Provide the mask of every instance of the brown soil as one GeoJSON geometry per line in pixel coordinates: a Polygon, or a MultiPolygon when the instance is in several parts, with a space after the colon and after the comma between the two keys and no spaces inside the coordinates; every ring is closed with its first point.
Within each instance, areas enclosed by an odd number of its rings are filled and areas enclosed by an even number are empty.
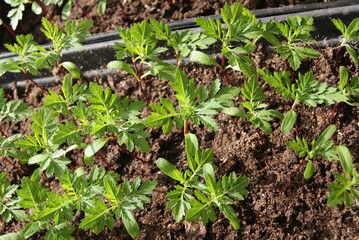
{"type": "MultiPolygon", "coordinates": [[[[183,134],[181,130],[165,135],[159,129],[147,129],[151,134],[149,141],[152,147],[149,154],[135,153],[146,160],[146,164],[133,159],[109,143],[101,152],[109,161],[114,171],[121,174],[121,178],[131,180],[139,176],[142,180],[156,180],[157,186],[151,197],[152,201],[140,212],[136,212],[136,218],[140,226],[141,232],[139,239],[327,239],[359,239],[359,207],[357,201],[352,208],[342,207],[327,207],[325,203],[328,195],[328,184],[334,180],[332,173],[341,171],[340,164],[319,158],[315,162],[316,172],[312,180],[305,180],[302,176],[302,169],[289,181],[290,171],[296,167],[300,160],[295,152],[286,147],[285,142],[294,139],[295,133],[284,134],[279,130],[280,122],[275,120],[272,124],[274,128],[273,134],[264,137],[266,143],[261,143],[255,130],[245,119],[219,115],[217,119],[221,129],[217,132],[201,127],[190,126],[190,131],[199,137],[202,149],[211,148],[215,149],[215,163],[218,167],[217,173],[219,177],[234,171],[238,174],[247,176],[250,181],[249,194],[244,201],[236,202],[234,206],[241,221],[240,231],[234,231],[228,220],[222,214],[217,214],[217,220],[204,227],[200,222],[190,223],[185,221],[177,223],[173,220],[170,210],[166,209],[166,193],[172,189],[175,182],[159,171],[154,162],[160,157],[165,158],[179,167],[186,164],[183,141],[183,134]]],[[[97,16],[94,9],[83,0],[82,5],[88,13],[88,18],[94,19],[96,23],[95,31],[111,31],[116,26],[127,26],[133,22],[154,17],[158,19],[166,19],[170,16],[176,19],[217,13],[223,2],[215,1],[184,2],[181,4],[168,5],[165,1],[141,1],[133,0],[126,3],[125,10],[129,19],[124,18],[116,6],[117,1],[108,1],[109,6],[104,16],[97,16]],[[98,26],[102,22],[105,28],[98,26]]],[[[358,168],[359,148],[358,134],[359,126],[359,108],[341,104],[334,120],[338,130],[335,136],[336,144],[345,145],[350,149],[356,168],[358,168]]],[[[300,115],[300,134],[310,141],[318,136],[327,126],[332,107],[324,105],[314,108],[299,105],[297,109],[300,115]]],[[[334,48],[322,49],[322,56],[316,59],[306,61],[301,68],[301,72],[312,71],[317,79],[334,85],[338,80],[333,56],[334,48]]],[[[91,80],[110,88],[122,97],[128,95],[134,100],[142,100],[135,80],[130,76],[120,73],[115,76],[99,77],[91,80]]],[[[207,85],[216,78],[224,79],[218,69],[205,67],[194,64],[186,64],[183,68],[188,75],[207,85]]],[[[107,229],[102,233],[96,235],[88,231],[77,230],[73,235],[78,239],[131,239],[119,220],[113,232],[107,229]]],[[[168,84],[155,78],[148,78],[149,83],[146,89],[152,102],[158,102],[159,97],[173,95],[168,84]]],[[[260,50],[255,54],[258,67],[267,67],[272,70],[279,71],[284,70],[284,65],[277,55],[260,50]]],[[[268,97],[266,101],[269,107],[284,112],[290,109],[291,101],[284,100],[267,85],[263,84],[268,97]]],[[[25,92],[19,92],[20,97],[37,109],[41,106],[43,99],[41,91],[29,85],[25,92]]],[[[252,9],[294,4],[302,1],[268,1],[244,1],[252,9]]],[[[29,121],[22,123],[11,123],[4,121],[0,126],[7,134],[28,132],[29,121]]],[[[22,176],[11,166],[0,160],[0,169],[7,172],[14,183],[18,183],[22,176]]],[[[0,234],[20,230],[26,224],[12,221],[8,224],[0,223],[0,234]]],[[[229,71],[233,86],[242,87],[246,78],[237,72],[229,71]]],[[[74,166],[89,169],[83,162],[81,152],[72,156],[74,166]]],[[[347,64],[351,75],[359,75],[357,67],[350,64],[346,54],[342,61],[347,64]]],[[[28,175],[34,170],[33,166],[21,165],[16,158],[16,165],[28,175]]],[[[43,180],[43,184],[55,191],[58,184],[55,178],[48,181],[43,180]]],[[[43,239],[44,233],[39,233],[30,239],[43,239]]],[[[50,90],[59,91],[60,86],[49,86],[50,90]]],[[[106,167],[98,158],[94,163],[106,167]]],[[[243,99],[239,96],[236,100],[237,107],[243,99]]],[[[80,220],[74,219],[74,225],[78,226],[80,220]]],[[[90,80],[82,79],[84,83],[90,80]]]]}
{"type": "MultiPolygon", "coordinates": [[[[152,148],[149,154],[135,153],[148,162],[145,164],[133,159],[121,151],[115,146],[108,144],[101,152],[109,161],[115,172],[120,173],[122,178],[130,180],[139,177],[143,180],[155,180],[158,184],[152,195],[152,200],[143,211],[135,213],[141,229],[140,239],[355,239],[359,234],[359,207],[357,203],[351,208],[343,207],[327,207],[325,203],[328,195],[328,184],[334,180],[332,173],[341,171],[340,164],[335,161],[331,163],[321,158],[315,161],[316,172],[312,180],[305,180],[302,176],[303,169],[292,176],[293,181],[289,181],[290,171],[298,165],[300,158],[284,144],[295,137],[294,131],[288,134],[281,133],[279,120],[273,122],[274,131],[270,136],[264,136],[265,143],[261,143],[255,130],[246,120],[220,114],[217,118],[221,130],[215,132],[202,127],[190,126],[190,131],[199,137],[202,149],[213,148],[215,152],[215,163],[218,167],[217,174],[221,176],[234,171],[238,174],[247,176],[250,181],[249,190],[250,194],[241,202],[236,202],[234,206],[241,221],[241,230],[234,231],[228,220],[222,214],[217,214],[217,220],[204,227],[201,222],[190,223],[185,221],[177,223],[173,220],[170,210],[166,209],[166,193],[172,189],[175,182],[159,171],[155,164],[156,159],[162,156],[183,169],[186,164],[183,141],[183,134],[181,130],[165,135],[159,129],[147,129],[151,134],[149,141],[152,148]]],[[[338,130],[335,136],[335,144],[346,145],[350,150],[357,163],[359,143],[358,138],[359,109],[345,104],[340,104],[334,123],[338,130]]],[[[300,134],[310,141],[318,136],[327,126],[332,107],[325,105],[314,108],[301,105],[297,108],[300,115],[300,134]]],[[[337,82],[337,73],[334,67],[333,53],[335,49],[329,48],[321,50],[322,56],[317,59],[309,60],[301,67],[300,72],[313,71],[317,80],[325,81],[332,85],[337,82]]],[[[115,76],[102,77],[92,80],[112,89],[122,97],[128,95],[134,100],[141,100],[135,79],[127,75],[121,74],[115,76]]],[[[96,235],[88,231],[78,230],[73,234],[78,239],[130,239],[122,223],[118,221],[113,231],[106,230],[102,233],[96,235]]],[[[186,64],[183,68],[188,75],[207,85],[213,80],[222,76],[216,68],[204,68],[195,64],[186,64]]],[[[159,97],[172,95],[169,84],[152,77],[146,90],[152,102],[158,102],[159,97]]],[[[277,55],[258,50],[256,59],[258,67],[267,67],[273,70],[281,71],[285,67],[277,55]]],[[[291,101],[285,100],[264,83],[269,107],[284,112],[290,109],[291,101]]],[[[25,101],[38,108],[43,100],[41,91],[30,86],[28,90],[21,94],[25,101]]],[[[9,134],[16,132],[27,132],[29,122],[13,124],[3,123],[1,127],[9,134]]],[[[241,87],[246,78],[237,72],[229,71],[233,86],[241,87]]],[[[0,227],[0,232],[14,231],[23,228],[23,223],[11,222],[0,227]]],[[[1,168],[10,173],[10,177],[16,182],[21,178],[12,167],[1,162],[1,168]]],[[[81,153],[72,155],[73,163],[76,167],[84,167],[81,153]]],[[[56,191],[57,181],[50,178],[50,182],[43,180],[45,185],[56,191]]],[[[15,163],[30,175],[33,168],[15,163]]],[[[358,75],[358,68],[348,64],[351,74],[358,75]]],[[[40,233],[31,239],[41,239],[44,233],[40,233]]],[[[106,167],[98,158],[95,164],[106,167]]],[[[60,86],[54,86],[49,89],[58,91],[60,86]]],[[[244,99],[237,97],[236,106],[244,99]]],[[[345,54],[342,62],[350,62],[345,54]]],[[[79,220],[75,219],[74,224],[78,226],[79,220]]]]}

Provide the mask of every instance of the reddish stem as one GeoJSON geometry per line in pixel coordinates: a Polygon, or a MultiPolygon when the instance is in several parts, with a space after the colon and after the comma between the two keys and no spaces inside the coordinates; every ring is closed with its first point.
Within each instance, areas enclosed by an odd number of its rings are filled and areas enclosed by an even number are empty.
{"type": "Polygon", "coordinates": [[[25,75],[28,79],[29,80],[37,87],[41,89],[41,91],[45,94],[47,94],[47,91],[34,81],[31,76],[30,76],[26,70],[24,70],[24,73],[25,75]]]}
{"type": "Polygon", "coordinates": [[[77,0],[76,3],[76,4],[80,9],[81,10],[84,17],[87,17],[87,13],[84,9],[78,2],[77,0]]]}
{"type": "Polygon", "coordinates": [[[342,51],[343,46],[339,46],[336,52],[335,58],[337,69],[338,67],[338,72],[340,67],[339,60],[339,56],[341,49],[342,51]]]}
{"type": "Polygon", "coordinates": [[[76,169],[71,163],[68,164],[69,166],[72,170],[73,171],[77,170],[76,169]]]}
{"type": "Polygon", "coordinates": [[[124,6],[122,5],[122,1],[121,0],[119,1],[118,2],[120,9],[120,11],[122,15],[125,19],[128,19],[129,18],[125,12],[124,10],[124,6]]]}
{"type": "Polygon", "coordinates": [[[290,192],[292,192],[292,175],[297,172],[298,172],[301,167],[302,166],[307,162],[306,159],[302,159],[296,168],[292,169],[289,174],[290,175],[289,179],[290,177],[289,184],[290,192]]]}
{"type": "Polygon", "coordinates": [[[4,160],[14,167],[19,173],[23,173],[23,171],[19,168],[12,162],[6,157],[3,157],[3,161],[4,160]]]}
{"type": "Polygon", "coordinates": [[[179,65],[179,52],[176,52],[176,67],[180,66],[179,65]]]}
{"type": "Polygon", "coordinates": [[[65,70],[64,69],[61,64],[60,60],[57,60],[57,65],[59,69],[60,70],[62,75],[65,76],[66,74],[65,70]]]}
{"type": "Polygon", "coordinates": [[[257,133],[262,144],[264,144],[264,140],[262,135],[259,129],[257,128],[255,128],[256,132],[257,133]]]}
{"type": "Polygon", "coordinates": [[[96,152],[96,154],[100,159],[101,157],[101,159],[105,164],[110,172],[111,170],[112,172],[112,169],[110,165],[104,157],[98,152],[96,152]]]}
{"type": "Polygon", "coordinates": [[[295,81],[294,71],[293,70],[289,64],[288,59],[284,59],[286,60],[284,61],[287,69],[290,73],[291,78],[291,82],[294,83],[295,81]]]}
{"type": "Polygon", "coordinates": [[[6,138],[8,138],[7,134],[4,133],[0,127],[0,133],[6,138]]]}
{"type": "Polygon", "coordinates": [[[189,122],[188,118],[186,121],[185,119],[184,129],[184,133],[185,135],[188,134],[189,122]]]}
{"type": "Polygon", "coordinates": [[[225,77],[227,85],[231,85],[230,80],[225,68],[225,57],[226,56],[222,55],[221,64],[222,69],[221,69],[225,77]]]}
{"type": "Polygon", "coordinates": [[[117,143],[116,144],[120,149],[120,150],[124,152],[133,158],[138,160],[144,163],[148,163],[146,161],[130,152],[125,148],[123,147],[118,143],[116,138],[114,136],[113,140],[117,143]]]}
{"type": "Polygon", "coordinates": [[[4,96],[10,100],[14,100],[14,98],[9,95],[10,94],[4,93],[4,96]]]}
{"type": "Polygon", "coordinates": [[[52,23],[56,23],[56,21],[46,8],[41,1],[37,0],[34,0],[40,7],[41,8],[43,12],[45,12],[47,16],[48,16],[52,23]]]}
{"type": "Polygon", "coordinates": [[[334,117],[335,114],[338,107],[340,103],[341,102],[336,102],[332,110],[330,118],[330,124],[332,124],[334,117]]]}
{"type": "Polygon", "coordinates": [[[7,25],[8,24],[2,23],[2,24],[12,36],[16,41],[16,34],[12,29],[12,28],[7,25]]]}
{"type": "Polygon", "coordinates": [[[141,93],[143,97],[147,104],[148,106],[150,103],[150,102],[142,86],[142,81],[139,81],[139,85],[141,93]]]}

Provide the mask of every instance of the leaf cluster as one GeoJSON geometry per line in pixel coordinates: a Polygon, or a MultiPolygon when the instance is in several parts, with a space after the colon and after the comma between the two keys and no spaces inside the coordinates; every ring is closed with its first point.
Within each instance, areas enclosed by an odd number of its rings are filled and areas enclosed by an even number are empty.
{"type": "Polygon", "coordinates": [[[343,45],[351,57],[355,64],[359,65],[359,59],[357,54],[354,48],[350,45],[350,41],[359,42],[359,18],[354,18],[351,23],[347,26],[343,23],[341,19],[333,19],[331,20],[334,25],[342,34],[343,38],[341,44],[342,47],[343,45]]]}
{"type": "Polygon", "coordinates": [[[305,138],[296,137],[296,141],[292,141],[286,142],[286,145],[298,153],[299,157],[305,158],[307,161],[306,168],[304,172],[304,178],[309,179],[314,175],[314,165],[312,160],[316,160],[318,156],[320,156],[330,161],[338,159],[337,151],[335,145],[334,147],[331,138],[334,133],[335,133],[336,129],[335,125],[330,125],[325,129],[317,139],[313,139],[310,146],[305,138]]]}
{"type": "Polygon", "coordinates": [[[267,30],[263,32],[263,37],[269,42],[275,46],[277,51],[282,59],[288,59],[289,64],[292,69],[296,71],[300,67],[302,60],[308,57],[313,58],[320,56],[319,52],[313,49],[301,46],[297,43],[301,42],[303,43],[314,42],[314,40],[311,36],[311,32],[315,30],[315,28],[313,25],[314,21],[313,17],[305,16],[288,16],[285,22],[276,22],[272,20],[268,23],[267,30]],[[278,39],[275,35],[277,35],[285,39],[281,41],[278,39]]]}
{"type": "Polygon", "coordinates": [[[333,174],[335,178],[338,182],[332,183],[328,185],[331,190],[327,199],[327,206],[336,206],[345,203],[350,208],[353,204],[353,198],[359,200],[359,192],[358,188],[359,184],[359,175],[357,171],[353,166],[353,162],[352,157],[348,148],[344,146],[337,146],[336,148],[341,165],[343,169],[344,174],[335,173],[333,174]]]}
{"type": "Polygon", "coordinates": [[[175,80],[170,83],[176,93],[175,97],[178,102],[178,109],[168,98],[160,98],[160,104],[156,103],[150,104],[150,106],[153,111],[146,119],[145,124],[150,127],[161,127],[165,133],[169,133],[173,129],[174,122],[178,128],[182,128],[187,120],[192,120],[195,126],[201,124],[212,129],[217,130],[218,126],[215,120],[210,116],[220,113],[225,109],[233,106],[232,99],[239,93],[239,89],[235,87],[221,87],[218,79],[213,82],[208,91],[204,85],[196,86],[196,81],[187,77],[181,69],[177,68],[175,74],[175,80]]]}
{"type": "Polygon", "coordinates": [[[312,72],[308,72],[304,74],[299,73],[298,77],[293,84],[291,81],[290,76],[288,71],[270,73],[259,70],[260,74],[264,75],[264,80],[270,85],[276,89],[276,92],[283,95],[284,99],[293,99],[294,101],[292,109],[286,113],[283,120],[281,129],[285,133],[289,132],[293,127],[296,121],[297,117],[294,107],[299,103],[303,103],[308,106],[313,107],[322,104],[332,104],[338,101],[344,100],[346,99],[336,88],[332,87],[328,87],[327,82],[320,82],[314,79],[312,72]]]}
{"type": "Polygon", "coordinates": [[[116,174],[107,172],[94,166],[87,177],[85,176],[82,167],[72,173],[67,167],[59,178],[61,186],[64,191],[62,194],[50,191],[39,183],[41,172],[38,168],[30,178],[24,177],[19,186],[15,185],[10,186],[8,182],[4,180],[6,173],[0,173],[1,198],[5,205],[1,205],[1,212],[8,222],[13,215],[18,221],[31,220],[21,231],[25,239],[42,230],[46,230],[45,239],[75,239],[71,234],[75,228],[69,225],[73,220],[75,214],[83,212],[86,215],[81,220],[79,227],[85,230],[89,229],[95,233],[102,232],[106,225],[111,231],[115,225],[115,220],[121,219],[130,235],[134,238],[139,235],[139,228],[132,212],[137,209],[142,210],[145,204],[149,202],[147,195],[151,194],[156,184],[154,181],[146,181],[142,183],[139,178],[135,179],[133,183],[126,181],[120,184],[116,183],[120,177],[116,174]],[[5,202],[11,195],[14,200],[5,202]],[[29,215],[25,215],[25,209],[29,211],[29,215]],[[16,192],[17,196],[15,199],[12,195],[16,192]]]}
{"type": "Polygon", "coordinates": [[[261,100],[265,100],[266,96],[263,92],[263,88],[259,86],[259,83],[257,77],[251,77],[248,81],[244,83],[244,87],[240,89],[243,96],[247,101],[240,102],[242,106],[245,110],[237,108],[231,108],[224,111],[230,115],[244,118],[252,123],[255,128],[259,128],[267,134],[271,134],[272,130],[271,126],[268,122],[273,120],[273,116],[282,120],[283,116],[279,111],[272,109],[265,109],[269,106],[266,104],[261,102],[261,100]]]}
{"type": "MultiPolygon", "coordinates": [[[[202,28],[207,36],[217,39],[221,44],[221,54],[229,58],[229,67],[242,72],[249,77],[256,73],[254,66],[255,65],[254,61],[247,56],[243,55],[254,51],[256,47],[252,42],[254,42],[261,37],[262,32],[256,21],[256,17],[240,3],[238,2],[230,5],[226,2],[221,12],[221,16],[225,26],[223,26],[220,19],[204,18],[197,18],[195,19],[198,26],[202,28]]],[[[196,57],[192,57],[193,61],[201,63],[200,61],[196,61],[196,57]]],[[[225,66],[221,66],[222,71],[224,67],[225,66]]]]}
{"type": "Polygon", "coordinates": [[[231,205],[236,201],[243,200],[248,193],[247,189],[248,183],[248,178],[237,175],[233,172],[228,175],[223,176],[221,180],[217,180],[215,175],[214,166],[212,162],[214,157],[212,149],[200,150],[197,138],[194,134],[188,134],[184,136],[187,156],[188,169],[185,171],[180,171],[172,164],[168,160],[161,158],[156,161],[156,165],[168,176],[179,182],[167,195],[170,200],[167,205],[167,208],[172,209],[172,214],[177,222],[181,221],[184,216],[187,221],[195,221],[201,218],[202,222],[206,224],[210,221],[215,221],[216,217],[215,208],[218,208],[220,212],[224,214],[231,223],[234,229],[239,230],[239,221],[234,209],[231,205]]]}

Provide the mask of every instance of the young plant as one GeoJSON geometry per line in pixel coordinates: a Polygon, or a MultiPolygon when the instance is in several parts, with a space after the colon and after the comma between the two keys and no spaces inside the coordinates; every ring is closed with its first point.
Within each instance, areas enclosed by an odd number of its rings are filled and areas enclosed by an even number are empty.
{"type": "Polygon", "coordinates": [[[8,223],[13,219],[17,220],[18,221],[24,221],[28,220],[28,216],[18,203],[19,199],[15,198],[14,195],[19,186],[17,185],[11,185],[9,180],[8,182],[6,178],[8,173],[4,172],[0,172],[0,215],[3,220],[7,223],[8,223]]]}
{"type": "Polygon", "coordinates": [[[342,34],[343,38],[341,43],[336,52],[335,57],[336,64],[338,69],[340,68],[339,57],[340,52],[344,46],[347,52],[348,52],[355,64],[359,65],[359,59],[355,49],[350,45],[350,41],[359,42],[359,18],[354,18],[351,23],[347,26],[339,19],[333,19],[331,20],[334,25],[342,34]]]}
{"type": "MultiPolygon", "coordinates": [[[[100,138],[91,143],[85,150],[85,157],[91,157],[103,147],[108,140],[114,140],[116,144],[119,148],[132,156],[135,156],[131,152],[136,148],[143,152],[150,152],[150,147],[148,143],[144,138],[149,137],[149,133],[144,131],[145,126],[142,120],[138,118],[146,104],[145,102],[130,102],[129,97],[125,97],[122,101],[119,99],[117,94],[113,94],[109,88],[103,89],[98,85],[91,82],[89,88],[91,95],[87,100],[92,104],[88,107],[94,112],[94,118],[91,125],[91,134],[100,138]],[[111,137],[104,137],[106,132],[111,137]],[[125,144],[126,148],[121,147],[125,144]]],[[[136,157],[136,159],[142,160],[136,157]]]]}
{"type": "Polygon", "coordinates": [[[84,20],[80,22],[76,20],[68,21],[64,24],[63,30],[60,30],[58,24],[53,24],[45,18],[42,18],[42,24],[43,28],[41,30],[45,35],[52,43],[52,48],[46,49],[41,47],[37,47],[37,52],[32,53],[32,55],[36,56],[35,63],[38,69],[44,68],[51,69],[56,66],[62,71],[63,77],[66,74],[63,69],[64,66],[75,78],[80,78],[80,72],[74,63],[68,62],[61,63],[61,55],[63,50],[67,50],[71,48],[82,48],[81,42],[84,42],[86,37],[90,35],[89,31],[93,24],[93,20],[84,20]]]}
{"type": "Polygon", "coordinates": [[[337,87],[339,91],[344,98],[343,100],[337,100],[333,108],[330,118],[330,125],[333,121],[333,120],[336,110],[340,103],[340,102],[344,102],[347,104],[354,106],[358,106],[359,104],[358,102],[355,102],[355,99],[359,97],[359,76],[354,76],[350,82],[347,68],[341,65],[339,69],[340,79],[337,87]]]}
{"type": "Polygon", "coordinates": [[[276,51],[279,53],[281,58],[285,60],[285,62],[287,69],[290,73],[292,83],[294,83],[295,79],[294,71],[298,70],[303,60],[308,57],[313,58],[319,57],[320,53],[315,50],[310,48],[302,47],[298,44],[301,42],[303,43],[314,42],[311,36],[311,32],[315,30],[315,27],[313,26],[314,20],[312,17],[306,16],[303,17],[299,16],[288,16],[285,23],[269,21],[271,22],[267,23],[268,31],[263,31],[263,36],[265,39],[276,47],[276,51]],[[279,35],[279,38],[285,38],[281,42],[275,35],[279,35]]]}
{"type": "Polygon", "coordinates": [[[189,120],[193,121],[194,125],[202,124],[207,127],[214,130],[218,130],[218,126],[215,120],[211,116],[219,113],[228,108],[233,107],[232,99],[240,92],[239,88],[229,86],[221,88],[219,79],[215,80],[211,85],[208,92],[203,84],[196,88],[196,81],[193,79],[189,79],[181,69],[177,68],[175,72],[175,80],[170,83],[176,93],[175,97],[178,102],[178,109],[176,110],[175,106],[168,98],[160,98],[160,104],[156,103],[150,104],[151,109],[153,110],[150,115],[146,118],[145,124],[150,127],[161,127],[164,133],[166,134],[172,131],[174,121],[178,128],[184,128],[184,134],[188,133],[189,120]]]}
{"type": "Polygon", "coordinates": [[[262,135],[258,129],[260,129],[267,134],[271,134],[272,128],[268,121],[272,121],[274,116],[275,117],[283,120],[283,115],[279,111],[272,109],[266,109],[269,105],[259,102],[267,97],[263,92],[263,88],[259,86],[258,80],[256,76],[252,76],[248,81],[244,83],[244,86],[241,90],[242,96],[248,101],[241,102],[242,107],[246,109],[246,111],[238,108],[233,108],[229,109],[229,112],[225,112],[230,115],[244,118],[252,123],[256,130],[262,143],[264,142],[262,135]]]}
{"type": "Polygon", "coordinates": [[[176,66],[178,67],[181,61],[187,57],[188,57],[191,52],[197,49],[201,49],[202,50],[207,49],[209,45],[211,45],[216,42],[216,39],[205,35],[199,32],[194,33],[192,30],[184,30],[180,32],[173,32],[170,26],[163,22],[159,22],[154,19],[150,19],[150,22],[154,32],[155,30],[156,37],[167,42],[167,45],[173,48],[175,52],[176,58],[176,66]]]}
{"type": "Polygon", "coordinates": [[[72,161],[64,156],[69,152],[79,147],[77,143],[73,144],[66,149],[58,148],[67,140],[62,138],[57,137],[58,129],[58,120],[57,113],[45,107],[44,107],[32,115],[32,119],[33,123],[29,126],[33,132],[33,135],[26,135],[26,139],[20,139],[15,142],[15,146],[27,150],[22,155],[23,161],[29,164],[39,164],[41,172],[46,170],[46,176],[51,177],[54,173],[57,177],[62,174],[66,167],[72,161]]]}
{"type": "MultiPolygon", "coordinates": [[[[337,89],[332,87],[328,87],[325,82],[321,82],[314,80],[313,74],[312,72],[308,72],[304,74],[299,73],[298,77],[293,84],[288,71],[279,72],[275,72],[273,75],[269,73],[262,70],[257,70],[264,76],[264,80],[270,85],[276,89],[276,92],[283,95],[284,99],[293,99],[294,101],[291,110],[286,113],[283,120],[282,124],[281,129],[283,133],[288,133],[293,127],[296,122],[297,118],[297,114],[295,111],[296,106],[300,103],[304,103],[306,105],[311,107],[315,107],[321,104],[331,104],[345,99],[341,93],[337,91],[337,89]]],[[[297,132],[298,135],[298,129],[297,132]]]]}
{"type": "Polygon", "coordinates": [[[200,150],[197,138],[194,134],[187,134],[185,137],[185,146],[187,155],[188,167],[187,171],[180,171],[175,166],[165,159],[159,158],[156,163],[160,170],[170,177],[179,182],[167,195],[170,200],[167,205],[167,209],[172,209],[173,216],[176,222],[182,221],[183,217],[188,221],[196,221],[201,218],[202,222],[206,225],[210,221],[214,222],[216,218],[215,207],[219,209],[231,223],[234,229],[238,230],[240,226],[238,218],[232,206],[235,200],[243,200],[248,193],[247,189],[248,183],[248,178],[243,176],[238,176],[233,172],[228,175],[224,175],[221,180],[217,180],[212,162],[214,157],[212,149],[200,150]]]}
{"type": "Polygon", "coordinates": [[[102,232],[106,225],[111,231],[115,225],[115,220],[122,220],[129,234],[134,238],[138,236],[140,232],[139,227],[133,214],[133,210],[143,210],[144,204],[149,202],[147,195],[151,194],[156,185],[155,181],[146,181],[142,183],[139,178],[135,179],[132,184],[126,180],[120,184],[115,183],[119,180],[119,175],[114,173],[106,173],[105,171],[94,166],[91,170],[88,176],[84,176],[84,170],[80,168],[73,172],[66,168],[58,178],[61,185],[60,193],[56,192],[52,192],[39,183],[41,177],[41,173],[40,169],[35,170],[31,177],[23,177],[20,186],[14,185],[10,185],[5,179],[6,173],[0,173],[0,196],[2,200],[0,207],[0,212],[3,218],[8,222],[13,217],[18,220],[23,221],[28,220],[27,224],[20,232],[26,239],[36,233],[45,230],[46,232],[44,239],[48,240],[53,239],[74,239],[72,233],[76,227],[72,224],[75,214],[83,216],[79,228],[86,230],[90,230],[96,233],[102,232]],[[17,197],[13,196],[16,191],[17,197]],[[24,210],[30,215],[27,215],[24,210]]]}
{"type": "Polygon", "coordinates": [[[336,206],[345,203],[350,208],[353,204],[353,198],[359,200],[359,191],[357,187],[359,186],[359,175],[357,171],[353,166],[353,161],[350,152],[347,147],[343,146],[337,146],[336,148],[340,162],[344,172],[344,174],[334,173],[334,177],[339,182],[332,183],[328,185],[331,190],[327,199],[327,206],[336,206]]]}
{"type": "Polygon", "coordinates": [[[310,146],[305,138],[296,137],[296,141],[292,141],[286,142],[286,145],[298,153],[299,157],[304,158],[300,160],[299,166],[290,172],[292,173],[298,171],[302,165],[307,164],[303,175],[305,179],[310,179],[314,174],[315,170],[313,162],[319,156],[330,161],[338,159],[336,148],[333,144],[331,138],[334,133],[336,129],[335,125],[330,125],[325,129],[317,139],[312,140],[310,146]]]}
{"type": "Polygon", "coordinates": [[[7,72],[20,72],[24,73],[28,80],[41,90],[45,95],[47,92],[45,89],[33,80],[30,74],[34,75],[38,75],[38,67],[36,66],[35,59],[32,53],[37,51],[37,48],[40,47],[37,43],[33,41],[33,36],[30,34],[26,35],[20,35],[16,36],[16,41],[13,45],[7,44],[3,45],[10,51],[14,53],[19,57],[15,60],[12,58],[7,58],[4,62],[0,63],[0,77],[7,72]]]}
{"type": "Polygon", "coordinates": [[[158,46],[158,41],[151,25],[146,21],[141,21],[143,22],[134,24],[131,28],[125,29],[117,27],[117,30],[124,43],[116,42],[115,43],[116,56],[118,60],[109,62],[107,67],[122,70],[134,76],[137,81],[138,81],[140,90],[144,100],[149,104],[150,102],[144,90],[144,86],[146,85],[145,76],[157,72],[160,78],[168,80],[167,77],[172,77],[174,68],[171,64],[167,64],[158,58],[159,54],[167,51],[167,48],[158,46]],[[123,61],[118,61],[127,58],[131,58],[133,67],[132,67],[127,63],[123,61]],[[144,75],[144,67],[146,66],[150,68],[144,75]]]}
{"type": "Polygon", "coordinates": [[[221,44],[221,64],[219,64],[206,54],[196,51],[191,54],[191,60],[198,63],[208,65],[215,65],[219,67],[225,76],[226,82],[229,86],[230,82],[226,69],[229,67],[242,72],[249,77],[256,74],[255,65],[254,61],[244,54],[252,53],[256,47],[253,43],[254,42],[261,37],[261,31],[256,22],[256,17],[247,9],[243,7],[241,3],[238,2],[231,5],[226,3],[221,11],[221,17],[226,26],[222,26],[222,22],[218,19],[214,20],[211,18],[195,18],[197,25],[204,29],[204,34],[210,37],[217,39],[221,44]],[[227,57],[229,62],[229,66],[226,66],[226,61],[227,57]],[[234,44],[244,44],[246,45],[236,46],[234,44]]]}

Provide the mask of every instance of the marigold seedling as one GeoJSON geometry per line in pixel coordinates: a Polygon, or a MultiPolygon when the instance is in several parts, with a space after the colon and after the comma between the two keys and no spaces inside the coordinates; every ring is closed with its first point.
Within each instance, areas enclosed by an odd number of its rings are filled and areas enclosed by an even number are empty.
{"type": "Polygon", "coordinates": [[[218,40],[221,44],[221,52],[222,56],[220,65],[213,60],[209,60],[209,57],[203,57],[204,53],[199,54],[195,52],[191,56],[191,60],[198,63],[208,65],[215,65],[219,67],[225,76],[226,82],[229,86],[230,82],[226,69],[229,67],[242,72],[249,77],[256,74],[255,65],[254,61],[245,55],[254,51],[256,47],[252,42],[254,42],[261,37],[261,30],[258,26],[255,16],[247,9],[243,7],[241,3],[238,2],[230,5],[226,2],[221,12],[221,16],[225,24],[225,28],[219,19],[214,20],[211,18],[195,18],[197,25],[204,29],[204,34],[205,34],[218,40]],[[244,46],[233,46],[237,43],[244,43],[244,46]],[[226,58],[228,58],[229,66],[226,66],[226,58]]]}
{"type": "Polygon", "coordinates": [[[238,218],[232,206],[234,200],[244,200],[244,196],[248,195],[247,187],[248,185],[248,178],[243,176],[238,176],[233,172],[228,175],[224,175],[221,180],[218,181],[215,175],[213,161],[214,158],[212,149],[200,150],[198,141],[196,136],[188,133],[185,137],[185,142],[188,165],[188,169],[183,172],[179,171],[175,166],[165,159],[160,158],[156,161],[156,165],[168,176],[180,183],[174,187],[175,189],[169,192],[167,196],[170,200],[167,205],[167,208],[172,209],[173,216],[176,222],[182,221],[183,217],[188,221],[196,221],[201,218],[202,222],[206,225],[210,221],[215,221],[216,217],[215,208],[219,208],[220,212],[230,221],[234,229],[238,230],[240,226],[238,218]]]}

